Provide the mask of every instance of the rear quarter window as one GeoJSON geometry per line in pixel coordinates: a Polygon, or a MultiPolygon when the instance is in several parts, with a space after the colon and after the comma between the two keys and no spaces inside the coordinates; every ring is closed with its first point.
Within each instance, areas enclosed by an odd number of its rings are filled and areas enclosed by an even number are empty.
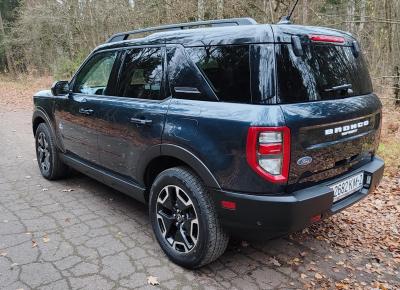
{"type": "Polygon", "coordinates": [[[213,90],[220,101],[224,102],[247,103],[251,103],[250,76],[249,47],[248,45],[236,46],[216,46],[194,47],[187,48],[186,50],[189,56],[201,72],[213,90]]]}
{"type": "Polygon", "coordinates": [[[296,56],[293,51],[291,45],[287,44],[276,44],[277,58],[278,92],[277,102],[282,104],[335,99],[368,94],[372,92],[372,86],[367,66],[362,54],[355,58],[351,47],[344,46],[308,44],[303,46],[304,56],[296,56]],[[333,91],[332,88],[337,86],[350,85],[352,90],[333,91]]]}

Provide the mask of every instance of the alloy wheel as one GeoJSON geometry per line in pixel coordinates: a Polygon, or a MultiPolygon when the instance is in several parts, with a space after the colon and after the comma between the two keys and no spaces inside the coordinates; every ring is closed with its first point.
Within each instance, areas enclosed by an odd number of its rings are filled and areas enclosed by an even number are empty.
{"type": "Polygon", "coordinates": [[[157,215],[157,222],[162,235],[169,246],[176,251],[180,253],[187,253],[193,250],[195,247],[199,238],[199,225],[197,213],[192,201],[183,189],[178,186],[172,185],[167,185],[159,193],[157,199],[156,211],[157,215]]]}
{"type": "Polygon", "coordinates": [[[49,144],[47,140],[46,136],[44,132],[40,132],[38,136],[37,142],[37,146],[38,160],[41,168],[43,172],[48,172],[50,169],[50,158],[51,154],[49,148],[49,144]]]}

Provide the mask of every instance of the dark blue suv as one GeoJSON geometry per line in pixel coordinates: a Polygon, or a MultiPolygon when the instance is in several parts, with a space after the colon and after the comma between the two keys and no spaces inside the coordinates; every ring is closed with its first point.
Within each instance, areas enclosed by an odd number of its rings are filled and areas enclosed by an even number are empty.
{"type": "Polygon", "coordinates": [[[381,126],[381,103],[373,91],[367,67],[357,42],[350,34],[332,29],[306,26],[257,24],[248,18],[197,22],[157,27],[116,34],[92,52],[69,82],[63,81],[54,84],[51,91],[38,92],[34,97],[33,132],[36,138],[37,158],[42,175],[51,180],[65,176],[69,168],[74,168],[149,205],[151,223],[160,246],[174,263],[190,268],[199,267],[214,260],[224,252],[230,235],[249,238],[265,238],[283,235],[338,212],[360,200],[375,189],[383,174],[384,162],[375,154],[379,141],[381,126]]]}

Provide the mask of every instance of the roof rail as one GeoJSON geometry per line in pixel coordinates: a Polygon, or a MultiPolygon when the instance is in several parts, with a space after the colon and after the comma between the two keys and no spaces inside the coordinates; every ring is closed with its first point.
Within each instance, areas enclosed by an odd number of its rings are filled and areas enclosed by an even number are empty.
{"type": "Polygon", "coordinates": [[[176,30],[188,28],[196,26],[210,25],[215,26],[228,26],[253,25],[258,23],[252,18],[231,18],[229,19],[225,19],[213,20],[190,22],[186,23],[165,25],[160,26],[141,29],[131,31],[123,32],[115,34],[108,39],[107,42],[108,43],[120,41],[127,40],[130,35],[138,34],[148,32],[168,30],[176,30]]]}

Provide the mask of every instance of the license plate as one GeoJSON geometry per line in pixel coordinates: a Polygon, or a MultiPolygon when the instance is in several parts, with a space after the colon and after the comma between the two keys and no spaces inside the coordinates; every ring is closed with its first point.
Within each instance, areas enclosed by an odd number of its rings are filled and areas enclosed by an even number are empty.
{"type": "Polygon", "coordinates": [[[330,187],[334,192],[334,197],[333,202],[335,202],[344,198],[359,190],[363,187],[364,173],[360,173],[358,174],[350,177],[332,185],[330,187]]]}

